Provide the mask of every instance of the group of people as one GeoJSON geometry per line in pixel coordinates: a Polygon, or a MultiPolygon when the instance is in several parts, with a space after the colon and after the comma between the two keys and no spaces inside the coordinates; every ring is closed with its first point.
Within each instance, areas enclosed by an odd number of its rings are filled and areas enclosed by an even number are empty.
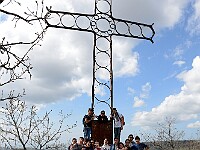
{"type": "Polygon", "coordinates": [[[130,134],[127,139],[126,139],[124,143],[119,141],[119,139],[118,138],[114,138],[114,142],[110,147],[110,149],[100,149],[103,150],[149,150],[149,147],[144,143],[140,142],[140,137],[138,136],[135,137],[135,141],[133,136],[134,135],[130,134]]]}
{"type": "MultiPolygon", "coordinates": [[[[83,122],[84,128],[83,130],[84,134],[84,138],[86,139],[90,139],[91,137],[92,123],[92,119],[93,121],[96,117],[100,123],[106,123],[108,121],[108,117],[106,115],[104,110],[102,110],[99,116],[95,116],[92,108],[90,108],[89,107],[88,112],[83,118],[83,122]]],[[[125,125],[124,118],[124,116],[122,114],[118,113],[116,108],[112,108],[112,112],[109,119],[114,120],[114,138],[116,138],[120,139],[121,131],[122,129],[123,131],[123,126],[125,125]]]]}
{"type": "Polygon", "coordinates": [[[114,143],[110,145],[108,139],[104,139],[104,141],[103,145],[99,145],[99,142],[91,139],[85,139],[82,137],[79,138],[79,141],[75,138],[72,139],[72,143],[71,144],[68,148],[68,150],[149,150],[149,147],[145,144],[141,142],[139,136],[136,136],[135,139],[131,133],[127,138],[124,143],[119,141],[119,139],[118,138],[114,138],[114,143]]]}
{"type": "Polygon", "coordinates": [[[138,135],[134,138],[132,134],[130,134],[123,144],[120,140],[121,131],[123,130],[123,126],[125,125],[124,116],[120,113],[118,112],[116,108],[112,108],[111,111],[110,120],[114,120],[114,140],[113,144],[107,144],[109,143],[108,139],[104,139],[104,144],[100,146],[98,141],[95,141],[91,139],[92,125],[92,119],[93,121],[96,117],[99,122],[100,123],[104,123],[108,122],[108,118],[106,115],[104,110],[101,111],[100,115],[96,116],[92,108],[90,108],[89,107],[88,112],[83,118],[83,123],[84,127],[83,131],[84,133],[84,137],[80,137],[78,143],[75,137],[72,139],[72,143],[68,148],[68,150],[148,150],[149,148],[146,144],[142,143],[140,143],[140,139],[138,135]]]}

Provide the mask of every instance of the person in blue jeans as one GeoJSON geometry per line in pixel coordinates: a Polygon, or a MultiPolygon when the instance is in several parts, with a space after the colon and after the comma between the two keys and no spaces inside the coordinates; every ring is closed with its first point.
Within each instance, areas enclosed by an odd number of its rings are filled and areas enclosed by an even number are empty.
{"type": "Polygon", "coordinates": [[[93,109],[91,108],[88,109],[88,114],[84,116],[83,121],[84,129],[83,130],[84,134],[84,138],[87,139],[89,139],[90,141],[91,137],[91,133],[92,125],[92,121],[94,118],[94,116],[93,109]]]}
{"type": "Polygon", "coordinates": [[[112,110],[111,119],[114,119],[114,138],[118,138],[120,142],[121,129],[122,130],[123,130],[124,122],[124,116],[122,114],[118,113],[116,108],[113,108],[112,110]]]}

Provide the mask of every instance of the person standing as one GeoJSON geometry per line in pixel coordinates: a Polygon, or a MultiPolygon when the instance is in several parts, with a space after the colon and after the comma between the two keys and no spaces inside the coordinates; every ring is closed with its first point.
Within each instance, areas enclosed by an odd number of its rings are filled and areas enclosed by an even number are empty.
{"type": "Polygon", "coordinates": [[[149,147],[145,144],[140,142],[140,140],[139,136],[136,136],[135,139],[136,144],[132,145],[135,146],[136,146],[138,150],[149,150],[149,147]]]}
{"type": "Polygon", "coordinates": [[[118,113],[116,108],[113,108],[112,110],[111,119],[114,119],[114,138],[118,138],[120,142],[121,129],[122,130],[123,130],[124,122],[124,116],[122,114],[118,113]]]}
{"type": "Polygon", "coordinates": [[[94,116],[93,109],[91,108],[88,109],[88,114],[84,116],[83,121],[84,127],[83,132],[84,130],[84,138],[90,140],[91,138],[92,123],[92,120],[94,120],[94,116]]]}
{"type": "Polygon", "coordinates": [[[108,118],[105,114],[105,111],[103,109],[98,117],[97,116],[98,122],[103,123],[104,123],[108,122],[108,118]]]}

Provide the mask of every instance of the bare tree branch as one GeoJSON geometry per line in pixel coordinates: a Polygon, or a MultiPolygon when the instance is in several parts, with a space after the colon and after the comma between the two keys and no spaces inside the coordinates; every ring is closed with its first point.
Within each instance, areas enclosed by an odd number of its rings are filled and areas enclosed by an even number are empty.
{"type": "Polygon", "coordinates": [[[15,148],[19,147],[20,144],[24,150],[29,146],[30,148],[30,146],[35,149],[51,149],[56,146],[63,145],[59,143],[62,133],[67,131],[69,132],[72,128],[76,127],[76,123],[70,127],[71,126],[68,126],[64,127],[64,121],[72,114],[64,115],[61,110],[59,114],[60,119],[58,121],[58,127],[55,127],[55,120],[54,122],[50,121],[50,113],[53,111],[46,112],[46,114],[42,117],[40,117],[37,113],[37,109],[34,105],[29,108],[24,101],[16,100],[11,100],[6,104],[5,108],[4,106],[0,112],[4,117],[0,119],[0,135],[1,143],[0,145],[5,144],[11,148],[15,148]]]}
{"type": "Polygon", "coordinates": [[[5,0],[0,0],[0,5],[3,1],[5,0]]]}
{"type": "Polygon", "coordinates": [[[175,118],[170,117],[166,117],[164,123],[158,123],[158,127],[155,130],[156,133],[153,135],[143,133],[143,138],[150,143],[153,147],[158,148],[162,150],[178,150],[178,149],[180,146],[180,141],[183,137],[184,135],[184,131],[180,131],[174,127],[175,123],[175,118]]]}
{"type": "MultiPolygon", "coordinates": [[[[41,0],[41,4],[40,2],[39,4],[37,0],[35,2],[36,6],[36,10],[32,11],[30,10],[32,9],[27,8],[27,12],[24,12],[25,17],[18,14],[1,9],[0,8],[0,12],[1,12],[9,16],[14,16],[13,21],[15,21],[15,28],[16,26],[18,21],[21,20],[31,25],[33,25],[33,21],[35,23],[39,23],[40,29],[42,31],[39,31],[35,33],[36,37],[31,41],[27,42],[23,41],[16,42],[6,41],[5,37],[3,37],[1,42],[0,43],[0,87],[4,87],[3,86],[14,82],[18,80],[24,79],[25,74],[28,74],[31,80],[32,73],[31,75],[31,69],[33,68],[30,62],[29,52],[33,50],[35,46],[40,46],[40,41],[42,41],[47,30],[47,28],[45,24],[45,20],[46,14],[44,14],[44,0],[41,0]],[[13,46],[23,46],[25,45],[29,45],[29,47],[26,51],[22,56],[19,56],[16,52],[14,48],[16,48],[13,46]],[[17,70],[21,70],[20,72],[17,70]],[[40,8],[41,10],[38,9],[40,8]]],[[[4,92],[2,89],[1,94],[0,101],[3,101],[8,100],[14,98],[20,97],[24,95],[24,93],[22,94],[18,93],[14,95],[14,90],[11,90],[10,94],[7,95],[9,96],[5,96],[4,92]]],[[[14,0],[10,0],[8,4],[7,5],[11,3],[12,2],[18,3],[20,6],[20,3],[14,0]]]]}

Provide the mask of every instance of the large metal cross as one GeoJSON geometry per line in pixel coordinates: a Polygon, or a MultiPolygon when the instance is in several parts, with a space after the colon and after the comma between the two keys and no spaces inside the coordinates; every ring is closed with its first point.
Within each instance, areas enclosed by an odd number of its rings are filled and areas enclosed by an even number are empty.
{"type": "Polygon", "coordinates": [[[87,14],[67,12],[59,11],[55,11],[51,9],[48,9],[47,17],[46,22],[48,27],[69,29],[72,30],[84,31],[93,33],[94,37],[93,58],[93,73],[92,96],[92,108],[94,108],[95,104],[102,102],[108,104],[112,109],[113,105],[113,83],[112,52],[112,35],[121,36],[148,40],[153,43],[152,39],[155,33],[153,28],[153,24],[151,25],[119,19],[114,18],[112,15],[112,0],[95,0],[95,14],[87,14]]]}

